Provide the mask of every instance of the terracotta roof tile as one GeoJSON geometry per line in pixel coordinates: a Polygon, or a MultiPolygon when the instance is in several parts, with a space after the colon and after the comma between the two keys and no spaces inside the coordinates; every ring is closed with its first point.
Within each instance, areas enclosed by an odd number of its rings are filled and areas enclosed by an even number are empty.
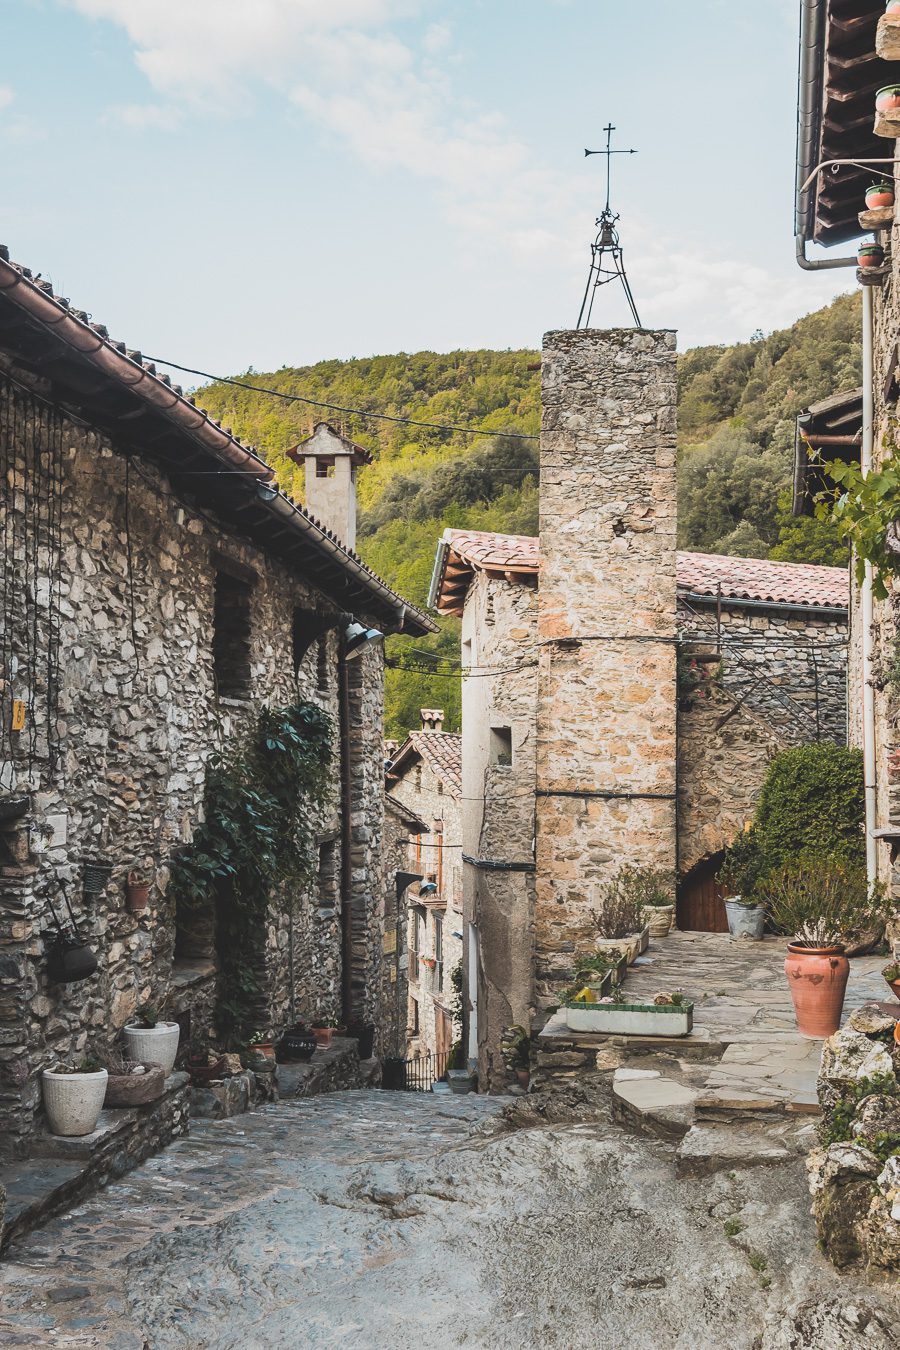
{"type": "Polygon", "coordinates": [[[389,780],[413,751],[419,754],[433,770],[445,779],[451,796],[458,798],[462,790],[461,752],[462,748],[462,736],[457,733],[426,731],[411,732],[392,760],[387,772],[389,780]]]}
{"type": "MultiPolygon", "coordinates": [[[[832,567],[683,551],[677,553],[677,582],[679,590],[714,597],[721,584],[723,598],[735,600],[746,599],[776,604],[817,607],[846,608],[849,604],[849,579],[846,569],[832,567]]],[[[501,570],[528,575],[539,571],[539,538],[476,531],[448,530],[444,536],[448,559],[455,559],[474,570],[501,570]]],[[[444,587],[445,579],[442,575],[440,589],[444,587]]]]}

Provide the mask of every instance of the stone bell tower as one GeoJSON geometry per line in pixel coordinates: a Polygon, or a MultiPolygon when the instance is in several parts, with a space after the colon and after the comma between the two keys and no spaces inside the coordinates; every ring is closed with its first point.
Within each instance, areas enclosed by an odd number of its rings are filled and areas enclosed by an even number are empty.
{"type": "Polygon", "coordinates": [[[540,521],[541,568],[538,596],[537,853],[535,947],[537,1002],[545,1006],[570,975],[575,954],[591,946],[595,930],[589,914],[599,886],[625,864],[676,869],[676,372],[674,331],[588,329],[547,333],[543,346],[540,521]]]}

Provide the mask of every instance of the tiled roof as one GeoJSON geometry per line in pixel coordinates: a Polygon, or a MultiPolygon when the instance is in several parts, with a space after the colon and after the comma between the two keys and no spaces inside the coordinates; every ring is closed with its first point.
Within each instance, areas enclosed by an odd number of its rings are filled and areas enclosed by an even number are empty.
{"type": "MultiPolygon", "coordinates": [[[[720,585],[723,599],[745,599],[782,605],[837,608],[849,607],[849,581],[846,569],[685,551],[676,554],[677,584],[680,591],[716,597],[720,585]]],[[[442,538],[436,562],[431,603],[448,612],[461,605],[465,588],[475,570],[497,570],[527,577],[537,574],[540,559],[538,538],[474,531],[446,530],[442,538]]]]}
{"type": "Polygon", "coordinates": [[[748,599],[786,605],[839,608],[847,608],[849,604],[849,577],[846,569],[833,567],[679,551],[677,555],[677,581],[679,589],[699,594],[714,596],[721,584],[723,597],[731,599],[748,599]]]}
{"type": "MultiPolygon", "coordinates": [[[[142,429],[161,426],[166,434],[151,437],[149,443],[163,445],[165,440],[210,456],[229,471],[217,484],[217,473],[204,484],[192,484],[192,494],[211,498],[225,484],[245,494],[256,513],[270,516],[261,534],[270,550],[276,537],[302,538],[304,548],[334,575],[344,573],[335,593],[347,601],[349,585],[398,616],[397,628],[424,634],[435,629],[432,619],[399,595],[329,529],[278,489],[271,501],[257,496],[257,483],[274,487],[274,472],[257,452],[195,403],[195,399],[140,353],[111,338],[106,327],[53,291],[51,283],[24,266],[10,261],[8,248],[0,244],[0,304],[3,308],[4,340],[11,347],[19,339],[33,343],[37,334],[40,345],[30,356],[27,343],[20,354],[39,371],[52,364],[54,383],[65,388],[66,376],[76,371],[77,402],[94,415],[110,404],[114,434],[127,435],[140,446],[142,429]]],[[[178,473],[168,463],[163,471],[178,473]]],[[[331,581],[321,587],[328,593],[331,581]]]]}
{"type": "Polygon", "coordinates": [[[440,776],[445,780],[451,796],[459,797],[462,790],[462,767],[461,763],[462,739],[460,734],[434,731],[412,731],[387,768],[388,779],[398,776],[404,762],[416,753],[440,776]]]}

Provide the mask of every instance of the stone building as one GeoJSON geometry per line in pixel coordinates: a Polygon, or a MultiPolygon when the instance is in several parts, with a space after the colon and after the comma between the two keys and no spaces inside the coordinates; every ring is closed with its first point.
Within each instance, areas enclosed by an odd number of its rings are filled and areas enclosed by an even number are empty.
{"type": "Polygon", "coordinates": [[[406,1057],[437,1056],[440,1074],[446,1066],[446,1057],[460,1029],[453,1022],[453,974],[462,959],[462,797],[461,735],[443,731],[443,710],[422,708],[422,730],[411,733],[390,759],[385,772],[390,796],[426,823],[407,838],[409,871],[423,877],[419,886],[410,888],[406,941],[408,1000],[406,1057]]]}
{"type": "Polygon", "coordinates": [[[410,841],[429,832],[429,825],[390,793],[386,791],[383,846],[384,906],[382,948],[382,995],[379,1027],[381,1048],[385,1057],[405,1059],[407,1055],[407,1031],[409,1007],[408,950],[409,916],[408,895],[409,887],[424,880],[424,875],[409,870],[413,862],[410,841]]]}
{"type": "MultiPolygon", "coordinates": [[[[329,713],[333,728],[330,796],[311,824],[318,853],[318,879],[309,894],[273,898],[246,964],[258,980],[259,1028],[275,1029],[294,1016],[379,1019],[381,999],[383,774],[383,633],[429,631],[434,625],[370,571],[354,553],[352,531],[338,536],[315,519],[318,453],[314,436],[307,511],[276,491],[265,463],[169,380],[0,250],[0,526],[3,606],[0,731],[0,1158],[24,1155],[40,1122],[40,1069],[53,1061],[75,1063],[87,1049],[105,1052],[140,1004],[167,1002],[186,1033],[214,1033],[220,974],[215,887],[210,886],[205,923],[186,925],[168,890],[172,855],[188,845],[202,816],[209,757],[241,742],[263,709],[312,703],[329,713]],[[77,932],[96,957],[97,973],[76,983],[55,983],[47,964],[57,931],[54,916],[77,932]],[[125,881],[132,870],[151,884],[149,906],[134,914],[125,907],[125,881]]],[[[315,434],[333,458],[340,436],[321,426],[315,434]]]]}
{"type": "MultiPolygon", "coordinates": [[[[853,267],[862,286],[862,387],[813,404],[797,418],[794,511],[811,514],[815,494],[823,485],[822,461],[856,462],[866,474],[896,452],[896,425],[900,380],[900,256],[893,204],[867,210],[865,195],[870,183],[885,180],[896,189],[900,124],[896,109],[876,112],[875,91],[900,81],[900,16],[869,0],[846,15],[840,5],[805,0],[802,6],[795,218],[796,258],[804,269],[853,267]],[[881,265],[857,269],[856,242],[873,235],[884,251],[881,265]],[[835,252],[807,258],[808,244],[835,246],[835,252]]],[[[869,568],[865,580],[852,589],[849,661],[849,728],[852,743],[862,748],[866,786],[866,834],[868,874],[900,892],[897,858],[900,841],[900,710],[895,673],[900,646],[900,585],[894,580],[884,601],[876,597],[869,568]]],[[[896,523],[885,535],[888,554],[898,552],[896,523]]]]}
{"type": "Polygon", "coordinates": [[[446,530],[438,548],[429,603],[462,619],[462,742],[464,953],[467,1053],[477,1062],[483,1087],[505,1082],[497,1047],[505,1026],[531,1023],[566,979],[575,951],[590,938],[584,920],[599,882],[624,862],[678,868],[680,925],[704,930],[725,927],[714,879],[724,848],[749,819],[771,755],[787,745],[821,738],[844,743],[848,578],[844,570],[675,551],[670,517],[674,491],[668,440],[674,390],[668,376],[669,335],[581,333],[549,336],[544,358],[545,391],[540,538],[446,530]],[[556,580],[544,602],[547,546],[556,580]],[[616,436],[616,460],[602,454],[608,434],[616,436]]]}

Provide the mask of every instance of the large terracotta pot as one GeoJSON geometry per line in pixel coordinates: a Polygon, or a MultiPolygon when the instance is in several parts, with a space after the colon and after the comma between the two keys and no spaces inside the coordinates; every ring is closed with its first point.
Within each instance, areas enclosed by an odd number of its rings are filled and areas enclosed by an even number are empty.
{"type": "Polygon", "coordinates": [[[900,85],[891,85],[878,90],[876,96],[876,109],[883,112],[900,107],[900,85]]]}
{"type": "Polygon", "coordinates": [[[871,186],[866,190],[865,197],[866,206],[870,209],[876,209],[894,205],[894,190],[892,184],[880,183],[871,186]]]}
{"type": "Polygon", "coordinates": [[[802,1036],[817,1039],[827,1038],[839,1029],[849,970],[849,961],[839,947],[811,948],[789,943],[785,967],[799,1031],[802,1036]]]}

